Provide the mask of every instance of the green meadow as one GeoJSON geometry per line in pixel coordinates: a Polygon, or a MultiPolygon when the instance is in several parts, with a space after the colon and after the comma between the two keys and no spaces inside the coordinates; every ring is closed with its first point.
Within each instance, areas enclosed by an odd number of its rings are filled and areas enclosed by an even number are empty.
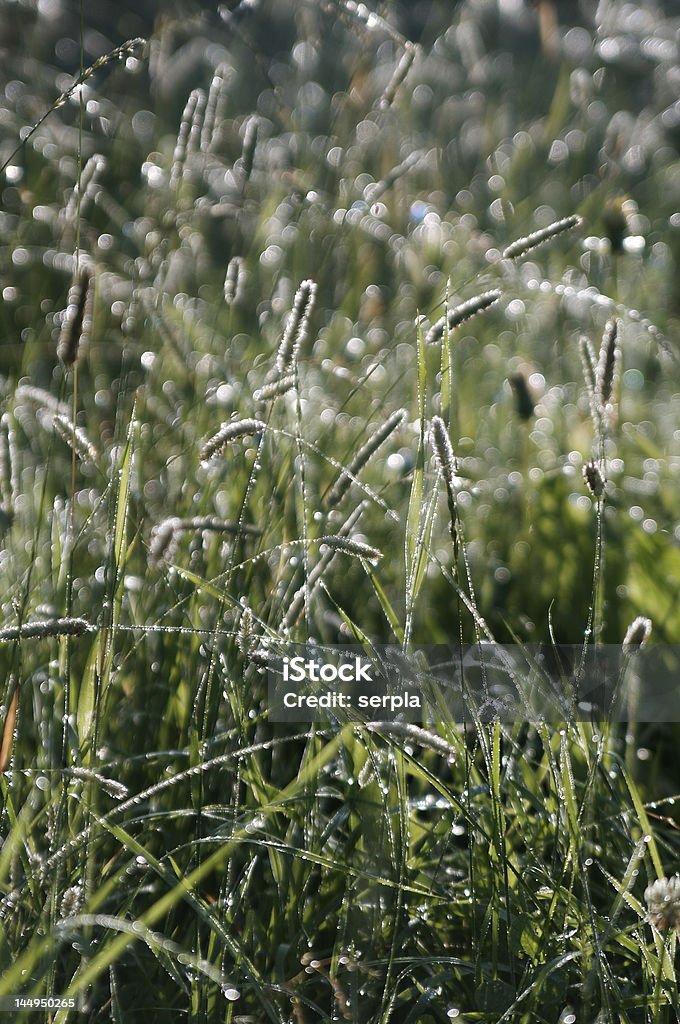
{"type": "Polygon", "coordinates": [[[10,1021],[221,1022],[228,1024],[670,1024],[679,1018],[675,931],[680,927],[678,721],[646,722],[642,648],[657,649],[672,690],[680,633],[680,292],[680,12],[673,3],[385,2],[254,0],[224,4],[79,5],[75,0],[0,1],[0,1009],[10,1021]],[[273,713],[267,681],[287,651],[351,646],[371,661],[385,644],[426,673],[417,651],[436,644],[483,651],[493,644],[617,652],[624,715],[590,714],[566,699],[559,714],[503,716],[494,701],[455,720],[433,702],[416,721],[328,712],[315,721],[283,721],[273,713]]]}

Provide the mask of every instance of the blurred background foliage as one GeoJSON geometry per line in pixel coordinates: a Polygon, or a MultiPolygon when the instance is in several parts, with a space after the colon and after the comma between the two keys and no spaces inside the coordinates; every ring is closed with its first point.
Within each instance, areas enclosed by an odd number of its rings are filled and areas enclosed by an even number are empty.
{"type": "MultiPolygon", "coordinates": [[[[593,443],[577,348],[581,332],[598,344],[606,316],[619,315],[624,325],[617,422],[607,443],[609,483],[605,638],[617,641],[633,615],[655,607],[658,640],[678,637],[676,482],[679,447],[676,337],[680,204],[677,14],[668,4],[469,2],[378,5],[373,25],[349,5],[272,1],[224,5],[167,4],[101,5],[83,12],[83,66],[135,35],[150,36],[148,48],[96,73],[52,116],[10,162],[2,195],[0,353],[9,391],[20,378],[50,389],[61,386],[54,346],[76,240],[98,269],[97,330],[82,376],[83,421],[105,441],[115,434],[116,415],[143,382],[162,425],[147,425],[154,443],[144,459],[152,478],[162,481],[162,502],[140,495],[140,522],[190,511],[194,497],[183,452],[229,412],[247,414],[241,396],[257,387],[298,283],[307,276],[319,281],[319,297],[303,377],[310,439],[348,454],[367,426],[415,397],[415,319],[493,285],[504,288],[503,306],[458,332],[452,344],[455,385],[453,443],[471,487],[458,497],[483,610],[502,639],[509,626],[527,639],[545,637],[550,602],[560,638],[570,642],[582,634],[593,556],[594,514],[578,470],[593,443]],[[216,72],[223,76],[220,115],[206,154],[192,153],[173,183],[173,156],[183,109],[192,88],[208,93],[216,72]],[[498,251],[516,237],[575,210],[584,216],[584,232],[538,251],[516,267],[498,262],[498,251]],[[219,301],[225,267],[232,255],[244,256],[247,281],[239,306],[229,310],[219,301]],[[406,37],[420,44],[413,66],[390,105],[380,105],[406,37]],[[105,159],[79,213],[74,193],[82,138],[82,162],[100,153],[105,159]],[[529,415],[522,413],[509,382],[518,374],[528,387],[529,415]],[[258,135],[246,175],[242,149],[249,124],[258,135]],[[172,428],[179,451],[168,458],[155,441],[172,428]],[[168,351],[168,327],[187,335],[174,356],[168,351]],[[213,409],[212,424],[195,405],[197,385],[213,409]],[[149,350],[160,353],[149,376],[142,355],[149,350]]],[[[23,130],[46,111],[80,68],[80,13],[77,3],[2,3],[2,152],[8,158],[23,130]]],[[[404,496],[416,446],[414,429],[368,476],[392,501],[404,496]]],[[[438,640],[448,632],[446,583],[420,604],[438,640]]],[[[378,518],[364,528],[378,546],[395,547],[378,518]]],[[[431,381],[427,415],[437,412],[437,384],[431,381]]],[[[381,610],[369,607],[372,628],[381,631],[381,610]]]]}
{"type": "MultiPolygon", "coordinates": [[[[342,990],[299,962],[312,948],[331,958],[355,944],[369,966],[356,973],[333,960],[364,1020],[446,1021],[460,1005],[476,1019],[567,1020],[570,1002],[581,1000],[585,1020],[614,1020],[612,1006],[678,1004],[672,965],[659,936],[645,945],[638,859],[651,879],[678,856],[673,811],[662,807],[660,854],[640,799],[622,771],[625,743],[615,728],[456,730],[435,722],[455,746],[449,761],[351,732],[296,734],[267,722],[265,683],[243,640],[246,607],[257,639],[279,636],[292,603],[320,559],[319,544],[368,499],[354,536],[385,553],[376,567],[338,552],[289,635],[346,642],[352,619],[371,640],[393,640],[409,617],[415,643],[456,642],[458,614],[445,495],[421,421],[444,414],[459,463],[458,509],[478,608],[499,640],[580,642],[589,618],[599,513],[580,470],[599,451],[579,355],[581,335],[598,349],[607,319],[621,319],[621,354],[604,453],[607,477],[597,639],[619,644],[636,614],[651,617],[654,641],[680,640],[679,414],[680,10],[677,4],[484,0],[363,5],[335,0],[115,4],[0,2],[0,329],[2,427],[12,439],[13,513],[1,519],[0,608],[5,624],[71,613],[99,627],[82,639],[2,645],[3,715],[19,693],[11,777],[2,780],[8,843],[0,856],[2,989],[24,965],[54,992],[98,980],[90,1014],[146,1004],[212,1021],[216,995],[197,986],[197,956],[243,986],[243,1019],[288,1020],[300,992],[337,1021],[342,990]],[[39,387],[71,409],[75,383],[55,355],[78,251],[96,270],[95,320],[78,368],[76,416],[99,453],[75,467],[39,387]],[[297,388],[266,405],[255,394],[268,383],[297,287],[306,277],[318,282],[317,300],[299,356],[297,388]],[[502,300],[449,338],[453,383],[450,407],[442,400],[442,346],[419,346],[419,336],[450,307],[495,287],[502,300]],[[263,531],[257,538],[185,529],[168,563],[149,556],[156,526],[168,517],[238,519],[263,531]],[[358,448],[401,407],[408,413],[333,512],[324,497],[358,448]],[[426,552],[424,580],[412,608],[405,583],[410,495],[423,470],[423,500],[410,524],[438,511],[414,547],[426,552]],[[199,448],[226,420],[265,417],[268,428],[201,466],[199,448]],[[514,263],[500,257],[507,243],[576,211],[584,224],[514,263]],[[152,938],[118,949],[117,934],[144,914],[190,957],[152,938]],[[136,35],[149,42],[102,66],[71,92],[78,72],[136,35]],[[66,893],[80,886],[84,906],[103,917],[71,924],[66,893]],[[234,257],[243,260],[239,294],[225,300],[224,275],[234,257]],[[390,84],[409,40],[418,46],[403,83],[390,84]],[[15,153],[19,141],[63,94],[65,99],[15,153]]],[[[677,792],[676,725],[641,730],[637,769],[655,800],[677,792]]]]}

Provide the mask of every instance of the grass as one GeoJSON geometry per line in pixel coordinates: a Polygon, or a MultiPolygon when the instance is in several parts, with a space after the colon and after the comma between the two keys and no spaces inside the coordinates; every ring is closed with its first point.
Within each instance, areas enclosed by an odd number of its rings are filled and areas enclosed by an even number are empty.
{"type": "Polygon", "coordinates": [[[424,720],[426,734],[329,718],[314,724],[277,723],[270,715],[264,657],[291,642],[399,647],[477,642],[620,645],[637,615],[653,620],[650,644],[673,646],[680,637],[677,388],[677,45],[673,18],[613,3],[592,23],[562,25],[557,56],[541,51],[537,24],[475,4],[432,4],[413,53],[405,9],[273,0],[214,23],[196,11],[157,19],[146,46],[95,65],[124,40],[91,33],[88,13],[59,30],[46,14],[0,3],[0,26],[23,26],[4,72],[0,150],[5,167],[0,216],[2,420],[0,424],[2,745],[0,845],[0,995],[68,997],[78,1006],[42,1009],[44,1020],[287,1022],[664,1022],[678,1019],[674,931],[648,924],[644,889],[677,869],[677,723],[597,721],[424,720]],[[619,347],[607,415],[594,414],[579,351],[586,336],[596,356],[617,319],[619,347]],[[583,222],[514,259],[502,255],[515,241],[573,214],[583,222]],[[93,311],[64,313],[83,266],[95,269],[93,311]],[[77,362],[62,365],[59,338],[87,326],[77,362]],[[593,458],[608,484],[586,486],[581,469],[593,458]],[[500,299],[467,319],[470,301],[498,290],[500,299]],[[64,41],[82,37],[82,59],[64,41]]]}

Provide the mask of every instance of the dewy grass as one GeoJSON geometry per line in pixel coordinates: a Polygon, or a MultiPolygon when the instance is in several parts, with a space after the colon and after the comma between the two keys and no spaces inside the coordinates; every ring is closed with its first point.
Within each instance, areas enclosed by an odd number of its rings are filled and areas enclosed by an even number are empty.
{"type": "Polygon", "coordinates": [[[443,476],[446,490],[449,515],[449,529],[454,549],[454,558],[457,558],[459,547],[459,540],[457,522],[458,513],[455,494],[455,479],[457,472],[456,461],[448,431],[444,422],[438,415],[432,418],[431,431],[431,439],[436,458],[443,476]]]}
{"type": "MultiPolygon", "coordinates": [[[[19,41],[5,48],[0,115],[6,169],[0,214],[3,340],[0,350],[0,597],[3,617],[0,767],[0,994],[81,998],[83,1019],[350,1020],[355,1024],[419,1021],[671,1021],[679,1015],[672,906],[680,853],[676,816],[678,724],[637,722],[647,647],[680,637],[675,464],[678,448],[674,368],[676,201],[668,184],[680,150],[667,107],[677,90],[673,19],[656,12],[663,59],[650,61],[650,33],[629,4],[601,5],[579,20],[564,4],[556,42],[562,69],[545,66],[530,34],[495,30],[480,4],[407,6],[283,0],[229,5],[229,11],[157,19],[148,52],[125,46],[88,67],[62,40],[81,40],[72,5],[32,4],[28,21],[0,3],[0,36],[19,41]],[[305,644],[324,654],[350,643],[368,655],[386,642],[434,686],[425,652],[437,648],[455,685],[469,679],[497,640],[535,645],[549,662],[559,641],[618,647],[625,722],[591,719],[577,692],[562,721],[500,721],[493,673],[485,715],[454,722],[438,703],[417,719],[273,722],[268,687],[283,654],[305,644]],[[74,373],[64,373],[56,352],[61,328],[78,333],[76,312],[61,316],[74,268],[96,265],[96,323],[74,373]],[[621,188],[640,206],[615,254],[607,244],[607,193],[621,188]],[[58,415],[67,439],[81,422],[98,450],[96,466],[76,466],[66,445],[40,435],[58,415]],[[449,488],[462,548],[455,567],[435,479],[449,488]],[[605,74],[574,57],[574,42],[607,56],[605,74]],[[603,358],[585,343],[583,386],[578,337],[603,337],[603,358]],[[432,347],[417,313],[436,308],[432,347]],[[438,301],[447,290],[491,311],[438,301]],[[577,201],[585,229],[561,217],[577,201]],[[591,414],[596,394],[616,418],[591,414]],[[534,405],[510,387],[521,374],[534,405]],[[41,110],[53,112],[31,132],[26,125],[41,110]]],[[[83,55],[112,33],[108,15],[83,8],[83,55]]]]}

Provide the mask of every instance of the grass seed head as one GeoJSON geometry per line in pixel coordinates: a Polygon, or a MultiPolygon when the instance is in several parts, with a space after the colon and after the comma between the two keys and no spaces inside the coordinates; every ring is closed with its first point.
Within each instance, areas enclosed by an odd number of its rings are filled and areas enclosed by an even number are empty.
{"type": "Polygon", "coordinates": [[[619,332],[620,322],[616,319],[611,319],[606,325],[602,340],[596,374],[596,395],[599,408],[602,412],[612,399],[613,385],[619,349],[619,332]]]}
{"type": "Polygon", "coordinates": [[[599,499],[604,492],[606,481],[599,464],[593,458],[583,465],[582,470],[584,480],[591,493],[595,498],[599,499]]]}
{"type": "Polygon", "coordinates": [[[660,930],[672,929],[676,931],[680,931],[680,876],[677,874],[669,878],[662,878],[657,880],[645,889],[644,896],[648,908],[647,921],[660,930]]]}
{"type": "Polygon", "coordinates": [[[63,314],[57,349],[58,356],[65,367],[69,369],[75,365],[83,349],[88,343],[92,326],[94,299],[94,273],[91,267],[86,263],[81,265],[69,292],[67,307],[63,314]]]}
{"type": "Polygon", "coordinates": [[[0,630],[0,641],[5,643],[15,641],[29,639],[38,639],[61,636],[80,636],[91,631],[93,627],[89,622],[81,618],[72,617],[50,619],[43,621],[25,623],[20,626],[10,627],[0,630]]]}
{"type": "Polygon", "coordinates": [[[513,393],[517,415],[523,420],[528,420],[533,416],[535,407],[534,399],[524,374],[519,371],[510,375],[509,382],[513,393]]]}
{"type": "Polygon", "coordinates": [[[58,413],[53,416],[52,424],[56,432],[72,449],[80,461],[84,463],[96,463],[98,458],[98,452],[83,429],[74,425],[68,417],[58,413]]]}
{"type": "Polygon", "coordinates": [[[253,399],[257,402],[262,402],[271,400],[281,395],[286,393],[295,387],[295,374],[288,374],[265,385],[253,393],[253,399]]]}
{"type": "Polygon", "coordinates": [[[77,884],[66,889],[63,894],[60,906],[60,913],[62,919],[75,916],[79,913],[83,903],[83,889],[81,885],[77,884]]]}
{"type": "Polygon", "coordinates": [[[447,331],[451,332],[470,318],[484,311],[496,303],[501,298],[501,291],[493,289],[472,298],[448,310],[445,316],[440,318],[430,329],[426,334],[424,340],[426,344],[433,344],[441,341],[447,331]]]}
{"type": "Polygon", "coordinates": [[[173,162],[170,177],[170,186],[177,186],[184,174],[187,156],[200,147],[200,135],[206,103],[206,95],[202,89],[194,89],[190,93],[184,108],[173,154],[173,162]]]}
{"type": "Polygon", "coordinates": [[[502,253],[503,259],[518,259],[542,244],[565,232],[575,229],[582,224],[582,218],[577,215],[572,215],[552,223],[544,228],[518,239],[509,245],[502,253]]]}
{"type": "Polygon", "coordinates": [[[317,285],[312,279],[302,281],[296,292],[292,308],[287,320],[277,354],[276,363],[276,368],[280,376],[286,375],[293,367],[299,351],[307,335],[308,323],[316,301],[317,285]]]}
{"type": "Polygon", "coordinates": [[[17,492],[16,465],[17,460],[15,450],[14,435],[10,418],[5,412],[0,418],[0,512],[8,525],[12,521],[14,514],[15,499],[17,492]]]}
{"type": "Polygon", "coordinates": [[[228,444],[245,436],[258,434],[266,430],[266,424],[260,420],[248,418],[223,424],[219,431],[204,444],[200,452],[200,460],[205,463],[215,456],[223,452],[228,444]]]}
{"type": "Polygon", "coordinates": [[[626,632],[623,643],[623,650],[626,655],[630,655],[634,654],[646,645],[652,630],[652,620],[643,616],[637,616],[629,626],[626,632]]]}
{"type": "Polygon", "coordinates": [[[69,408],[65,403],[61,402],[44,389],[32,385],[22,384],[15,389],[15,398],[16,402],[29,402],[54,414],[58,414],[66,416],[69,414],[69,408]]]}
{"type": "Polygon", "coordinates": [[[250,178],[252,171],[259,133],[260,124],[260,120],[257,115],[253,115],[248,118],[245,124],[243,131],[243,139],[241,159],[241,165],[242,181],[244,185],[250,178]]]}
{"type": "Polygon", "coordinates": [[[589,395],[591,399],[595,392],[597,372],[597,359],[595,351],[589,338],[585,336],[581,336],[579,340],[579,348],[584,378],[589,395]]]}
{"type": "Polygon", "coordinates": [[[177,517],[170,517],[153,526],[148,552],[149,565],[156,566],[164,562],[169,564],[173,562],[181,534],[181,520],[177,517]]]}
{"type": "Polygon", "coordinates": [[[236,636],[236,646],[243,657],[248,660],[258,645],[259,639],[255,629],[255,621],[252,612],[249,607],[245,607],[240,617],[238,632],[236,636]]]}
{"type": "Polygon", "coordinates": [[[332,535],[320,537],[320,542],[333,549],[351,555],[365,559],[372,562],[376,562],[383,558],[383,554],[380,550],[354,538],[332,535]]]}
{"type": "Polygon", "coordinates": [[[437,461],[446,481],[447,486],[453,488],[457,468],[455,456],[446,425],[441,417],[435,416],[432,420],[432,445],[437,461]]]}

